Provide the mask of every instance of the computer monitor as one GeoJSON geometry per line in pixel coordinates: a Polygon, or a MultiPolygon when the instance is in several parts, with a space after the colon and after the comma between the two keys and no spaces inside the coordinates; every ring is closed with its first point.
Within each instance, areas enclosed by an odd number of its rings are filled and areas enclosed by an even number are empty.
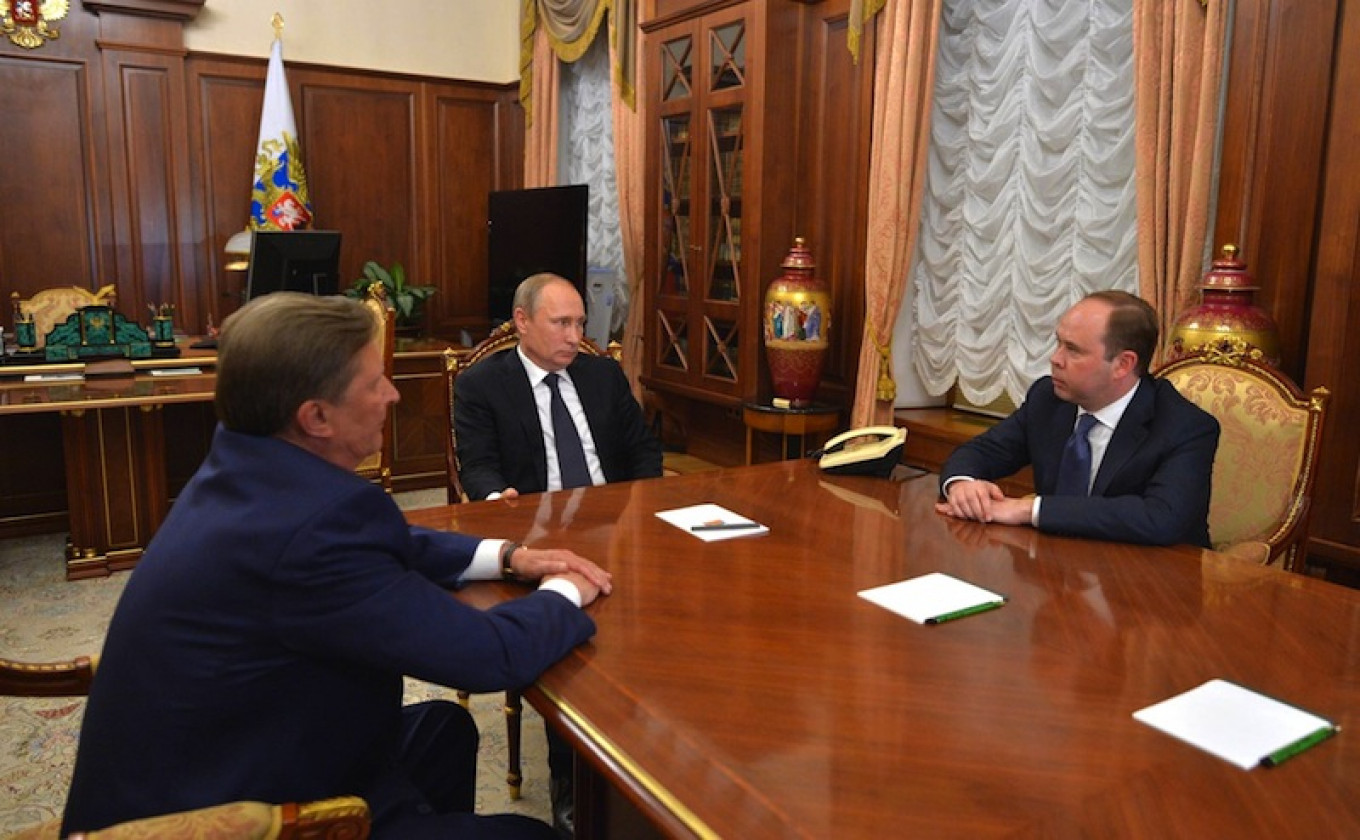
{"type": "Polygon", "coordinates": [[[576,185],[491,192],[489,196],[488,230],[489,234],[488,313],[492,327],[511,319],[513,295],[520,281],[541,271],[554,273],[573,283],[584,300],[587,296],[587,251],[588,185],[576,185]]]}
{"type": "Polygon", "coordinates": [[[304,231],[254,231],[247,278],[247,300],[278,291],[294,291],[320,295],[340,294],[339,261],[341,234],[337,231],[308,230],[304,231]]]}

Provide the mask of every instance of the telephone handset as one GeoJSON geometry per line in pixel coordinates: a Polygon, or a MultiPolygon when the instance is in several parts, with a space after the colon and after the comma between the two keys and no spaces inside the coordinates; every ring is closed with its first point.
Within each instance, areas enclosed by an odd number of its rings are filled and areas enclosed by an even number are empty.
{"type": "Polygon", "coordinates": [[[850,430],[835,436],[822,448],[819,465],[822,470],[833,474],[889,476],[895,466],[899,465],[907,434],[907,429],[891,426],[870,426],[850,430]],[[849,441],[867,437],[878,438],[853,447],[845,447],[849,441]]]}

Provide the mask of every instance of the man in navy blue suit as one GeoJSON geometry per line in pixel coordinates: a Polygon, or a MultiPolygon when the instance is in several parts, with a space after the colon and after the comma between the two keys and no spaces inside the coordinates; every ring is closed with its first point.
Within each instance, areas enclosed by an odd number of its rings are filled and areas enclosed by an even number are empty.
{"type": "MultiPolygon", "coordinates": [[[[586,317],[583,300],[573,284],[555,274],[541,273],[525,278],[517,288],[513,302],[513,319],[520,341],[515,351],[500,352],[460,373],[455,381],[454,423],[459,455],[459,479],[466,493],[473,499],[517,498],[520,494],[662,476],[662,448],[648,429],[621,367],[612,359],[579,353],[586,317]],[[560,458],[552,407],[554,383],[586,464],[576,476],[560,458]]],[[[548,739],[554,822],[564,836],[573,832],[573,757],[569,746],[550,729],[548,739]]]]}
{"type": "Polygon", "coordinates": [[[1210,547],[1207,522],[1213,462],[1220,432],[1217,420],[1182,397],[1169,382],[1151,377],[1147,370],[1159,337],[1155,311],[1139,297],[1119,291],[1100,291],[1086,297],[1064,313],[1057,328],[1057,346],[1051,357],[1051,375],[1034,382],[1020,408],[988,431],[959,447],[942,466],[940,513],[965,519],[1032,526],[1046,532],[1131,543],[1159,545],[1184,543],[1210,547]],[[1094,415],[1088,436],[1090,468],[1078,490],[1058,488],[1065,448],[1080,415],[1094,415]],[[1033,467],[1035,498],[1008,498],[994,482],[1028,465],[1033,467]]]}
{"type": "Polygon", "coordinates": [[[216,405],[220,421],[210,453],[178,499],[128,581],[110,626],[83,723],[62,835],[138,818],[237,800],[284,802],[359,794],[373,811],[373,837],[555,837],[549,825],[516,815],[474,816],[477,731],[467,711],[451,701],[402,706],[404,675],[480,693],[525,685],[595,631],[581,608],[612,588],[608,573],[569,550],[532,550],[509,542],[409,527],[391,497],[353,472],[381,444],[382,428],[397,393],[385,375],[370,313],[349,298],[277,293],[250,302],[225,322],[219,342],[216,405]],[[447,590],[469,580],[504,575],[542,582],[536,591],[484,612],[458,602],[447,590]]]}

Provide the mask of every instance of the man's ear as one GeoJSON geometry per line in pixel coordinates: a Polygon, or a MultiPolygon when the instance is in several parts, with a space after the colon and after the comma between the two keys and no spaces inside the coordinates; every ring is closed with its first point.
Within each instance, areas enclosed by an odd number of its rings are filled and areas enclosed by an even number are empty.
{"type": "Polygon", "coordinates": [[[319,399],[310,399],[303,402],[298,408],[295,414],[295,422],[299,430],[307,437],[327,438],[332,435],[332,430],[329,420],[329,404],[319,399]]]}
{"type": "Polygon", "coordinates": [[[522,307],[515,307],[513,311],[512,316],[516,329],[522,333],[527,327],[529,320],[528,312],[522,307]]]}
{"type": "Polygon", "coordinates": [[[1138,366],[1138,355],[1132,350],[1126,349],[1117,354],[1114,361],[1116,374],[1121,377],[1128,376],[1134,376],[1138,366]]]}

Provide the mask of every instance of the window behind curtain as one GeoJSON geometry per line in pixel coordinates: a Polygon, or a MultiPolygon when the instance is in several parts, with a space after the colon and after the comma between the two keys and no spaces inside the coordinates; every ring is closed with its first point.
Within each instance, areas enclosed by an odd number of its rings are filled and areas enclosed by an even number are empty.
{"type": "Polygon", "coordinates": [[[1137,293],[1132,17],[1129,0],[945,0],[932,116],[931,145],[919,240],[910,271],[914,366],[930,394],[944,394],[953,384],[968,401],[983,406],[1005,396],[1019,404],[1032,381],[1047,373],[1057,320],[1066,308],[1088,292],[1112,287],[1137,293]]]}
{"type": "MultiPolygon", "coordinates": [[[[611,82],[607,33],[602,30],[582,57],[574,63],[563,64],[560,84],[559,179],[561,184],[585,184],[589,185],[588,265],[592,270],[601,269],[613,280],[614,304],[609,332],[616,335],[622,331],[627,309],[627,284],[624,275],[611,115],[611,82]]],[[[593,336],[600,325],[592,323],[589,331],[593,336]]]]}

